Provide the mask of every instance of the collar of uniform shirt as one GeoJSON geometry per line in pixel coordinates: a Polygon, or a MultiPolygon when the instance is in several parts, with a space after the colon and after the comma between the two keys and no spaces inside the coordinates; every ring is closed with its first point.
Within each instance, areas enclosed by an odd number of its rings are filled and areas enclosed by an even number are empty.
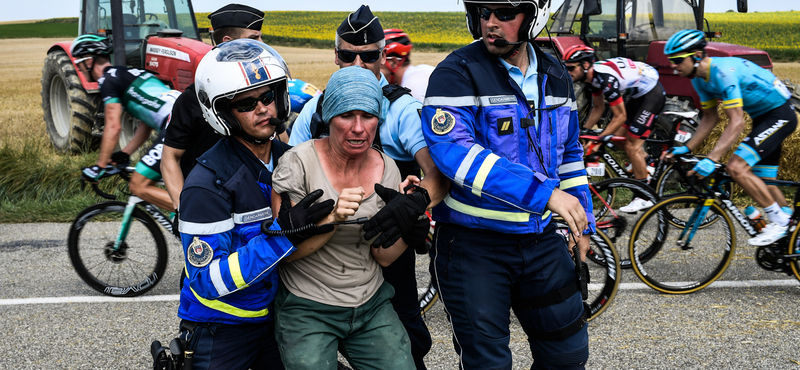
{"type": "MultiPolygon", "coordinates": [[[[529,65],[524,76],[523,76],[520,68],[510,64],[501,58],[497,57],[508,72],[510,77],[518,84],[529,102],[531,101],[536,102],[536,107],[538,107],[539,99],[539,90],[537,66],[538,67],[536,55],[530,43],[527,44],[529,60],[529,65]]],[[[538,114],[535,118],[536,125],[538,126],[539,121],[538,114]]]]}

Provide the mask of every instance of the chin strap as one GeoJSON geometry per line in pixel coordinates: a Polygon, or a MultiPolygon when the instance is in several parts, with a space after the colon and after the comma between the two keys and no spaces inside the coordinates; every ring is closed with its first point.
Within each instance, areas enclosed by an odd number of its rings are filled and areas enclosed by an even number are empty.
{"type": "Polygon", "coordinates": [[[520,44],[516,45],[509,51],[501,55],[500,56],[501,59],[505,60],[514,56],[518,54],[519,52],[520,46],[523,44],[520,44]]]}

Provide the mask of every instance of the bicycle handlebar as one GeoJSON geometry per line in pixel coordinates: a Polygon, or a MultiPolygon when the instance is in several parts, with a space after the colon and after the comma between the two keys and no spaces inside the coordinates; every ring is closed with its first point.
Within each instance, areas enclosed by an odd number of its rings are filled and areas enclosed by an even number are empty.
{"type": "MultiPolygon", "coordinates": [[[[99,196],[106,199],[113,200],[117,198],[115,195],[109,194],[101,190],[98,185],[99,181],[100,180],[116,176],[123,178],[127,182],[131,181],[129,174],[133,172],[136,168],[123,165],[108,165],[104,168],[106,172],[98,179],[98,182],[90,182],[92,190],[99,196]]],[[[80,180],[81,182],[81,188],[83,189],[87,181],[81,176],[80,180]]]]}

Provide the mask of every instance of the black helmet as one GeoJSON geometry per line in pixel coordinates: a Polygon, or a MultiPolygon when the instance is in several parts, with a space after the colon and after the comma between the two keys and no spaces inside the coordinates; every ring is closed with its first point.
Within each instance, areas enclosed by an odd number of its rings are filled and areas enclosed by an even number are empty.
{"type": "Polygon", "coordinates": [[[78,37],[72,43],[70,50],[70,54],[75,58],[89,55],[109,55],[114,51],[110,41],[107,37],[93,34],[86,34],[78,37]]]}

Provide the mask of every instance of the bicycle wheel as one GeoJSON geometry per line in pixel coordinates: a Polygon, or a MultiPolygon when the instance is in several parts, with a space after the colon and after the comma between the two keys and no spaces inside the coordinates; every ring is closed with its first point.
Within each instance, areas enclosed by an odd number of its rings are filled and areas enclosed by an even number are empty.
{"type": "Polygon", "coordinates": [[[118,201],[112,201],[95,204],[83,210],[71,225],[68,240],[68,249],[71,261],[78,275],[91,287],[99,292],[110,296],[131,297],[140,295],[150,290],[163,278],[168,259],[166,243],[162,234],[156,223],[149,215],[139,208],[134,208],[130,221],[130,226],[127,237],[116,251],[114,245],[120,229],[126,204],[118,201]]]}
{"type": "Polygon", "coordinates": [[[693,228],[686,220],[691,220],[693,213],[703,208],[707,200],[697,196],[678,196],[661,201],[645,213],[634,226],[629,245],[628,254],[633,257],[633,269],[637,276],[647,285],[661,292],[675,294],[695,292],[709,285],[722,275],[734,256],[735,244],[735,230],[730,218],[716,202],[711,202],[703,218],[704,227],[693,228]],[[659,240],[659,227],[664,227],[663,239],[659,240]],[[672,217],[668,223],[664,224],[662,217],[672,217]],[[718,218],[717,222],[706,222],[711,217],[718,218]],[[692,235],[691,241],[687,239],[686,235],[692,235]],[[650,255],[643,255],[642,251],[647,251],[650,255]]]}
{"type": "MultiPolygon", "coordinates": [[[[789,239],[788,248],[788,255],[796,255],[800,254],[800,227],[796,227],[794,231],[789,239]]],[[[793,274],[800,281],[800,258],[794,258],[790,257],[789,262],[790,267],[793,274]]]]}
{"type": "Polygon", "coordinates": [[[590,310],[590,314],[588,320],[594,319],[606,310],[615,297],[618,290],[621,278],[620,269],[620,259],[615,247],[611,241],[605,233],[600,232],[590,236],[590,250],[587,256],[587,264],[589,268],[589,297],[587,300],[590,310]]]}
{"type": "MultiPolygon", "coordinates": [[[[418,300],[421,313],[426,313],[433,307],[438,300],[438,292],[431,278],[430,269],[430,254],[415,254],[416,258],[415,263],[415,272],[417,284],[418,300]]],[[[430,221],[431,226],[425,242],[428,251],[432,250],[435,225],[435,221],[430,221]]]]}
{"type": "MultiPolygon", "coordinates": [[[[626,246],[630,236],[630,229],[629,225],[633,225],[638,219],[638,212],[633,214],[621,212],[619,208],[625,206],[637,197],[650,201],[655,204],[658,200],[653,189],[639,181],[625,178],[614,178],[592,184],[590,190],[592,194],[596,225],[597,229],[606,233],[614,244],[626,246]],[[612,198],[611,203],[606,200],[612,198]],[[598,212],[598,208],[604,209],[598,212]],[[601,218],[596,216],[602,214],[601,218]],[[612,192],[615,196],[611,197],[612,192]]],[[[620,253],[620,264],[623,269],[630,268],[631,263],[626,249],[620,253]]],[[[659,226],[658,231],[663,232],[664,228],[659,226]]],[[[659,239],[664,239],[662,234],[659,239]]]]}

